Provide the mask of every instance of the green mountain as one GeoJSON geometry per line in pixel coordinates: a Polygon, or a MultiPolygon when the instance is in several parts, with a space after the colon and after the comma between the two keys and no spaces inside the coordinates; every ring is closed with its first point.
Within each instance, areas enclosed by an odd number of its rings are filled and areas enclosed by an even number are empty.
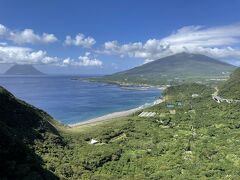
{"type": "Polygon", "coordinates": [[[184,82],[188,82],[205,81],[209,79],[220,78],[226,78],[226,75],[230,75],[228,73],[234,70],[235,66],[222,62],[204,55],[196,54],[181,53],[162,58],[138,67],[133,68],[129,70],[117,73],[111,75],[107,75],[99,78],[94,78],[93,80],[109,82],[113,83],[126,84],[151,84],[155,85],[178,84],[184,82]]]}
{"type": "Polygon", "coordinates": [[[50,116],[43,111],[36,108],[14,97],[12,94],[2,87],[0,87],[0,155],[0,179],[57,179],[57,177],[49,171],[42,168],[43,161],[41,159],[34,151],[32,148],[36,142],[41,144],[45,143],[58,144],[63,144],[63,140],[54,126],[58,124],[50,116]]]}
{"type": "Polygon", "coordinates": [[[237,68],[230,76],[230,78],[220,86],[219,93],[219,95],[223,97],[224,98],[232,99],[236,99],[240,100],[240,68],[237,68]]]}
{"type": "Polygon", "coordinates": [[[13,66],[4,73],[6,75],[43,75],[45,74],[36,69],[33,65],[25,64],[23,65],[17,64],[13,66]]]}

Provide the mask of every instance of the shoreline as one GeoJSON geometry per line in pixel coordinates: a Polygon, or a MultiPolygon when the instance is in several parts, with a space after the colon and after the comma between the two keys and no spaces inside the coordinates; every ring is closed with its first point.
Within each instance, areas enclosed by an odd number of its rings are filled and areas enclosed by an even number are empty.
{"type": "Polygon", "coordinates": [[[98,117],[94,118],[81,122],[77,123],[69,124],[67,125],[71,128],[73,128],[88,124],[92,124],[98,122],[100,122],[117,118],[124,117],[131,115],[140,110],[142,110],[148,107],[150,107],[161,103],[165,100],[156,99],[158,100],[155,100],[151,103],[147,103],[136,108],[131,109],[123,111],[119,111],[111,113],[98,117]]]}
{"type": "Polygon", "coordinates": [[[90,124],[103,121],[117,118],[124,117],[128,116],[138,111],[143,109],[145,107],[140,107],[142,106],[135,108],[124,111],[120,111],[111,113],[98,117],[87,120],[82,122],[71,124],[67,125],[72,128],[88,124],[90,124]]]}
{"type": "Polygon", "coordinates": [[[128,88],[132,89],[133,87],[133,90],[145,90],[149,88],[155,88],[160,90],[164,90],[171,85],[155,85],[147,84],[129,83],[125,83],[116,81],[112,82],[114,81],[104,81],[86,78],[79,78],[75,80],[82,80],[90,82],[100,83],[114,85],[121,87],[119,88],[124,88],[128,89],[128,88]]]}

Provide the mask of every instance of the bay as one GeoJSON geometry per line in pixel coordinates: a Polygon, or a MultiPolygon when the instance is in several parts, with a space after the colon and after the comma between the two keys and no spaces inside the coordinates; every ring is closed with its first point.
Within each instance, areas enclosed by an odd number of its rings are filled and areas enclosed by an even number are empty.
{"type": "Polygon", "coordinates": [[[103,83],[91,82],[81,80],[77,80],[72,76],[0,76],[0,85],[6,88],[17,97],[47,112],[59,121],[65,124],[72,124],[81,122],[111,113],[119,111],[129,110],[154,101],[160,94],[160,90],[155,88],[150,88],[146,90],[142,90],[122,88],[116,85],[107,84],[103,83]]]}

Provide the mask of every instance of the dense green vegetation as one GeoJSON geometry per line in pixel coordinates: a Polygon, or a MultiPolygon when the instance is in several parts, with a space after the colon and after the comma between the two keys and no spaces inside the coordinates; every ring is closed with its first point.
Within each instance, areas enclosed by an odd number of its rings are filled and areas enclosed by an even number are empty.
{"type": "Polygon", "coordinates": [[[240,155],[237,150],[239,146],[238,140],[240,135],[239,128],[239,113],[240,104],[219,104],[211,99],[211,95],[215,90],[203,85],[193,84],[189,85],[183,85],[169,88],[166,92],[167,101],[163,103],[145,110],[157,112],[158,116],[151,118],[142,118],[137,116],[138,113],[130,117],[107,122],[94,126],[85,126],[68,130],[63,133],[68,143],[68,147],[62,148],[48,148],[47,152],[37,151],[43,158],[48,168],[61,177],[76,179],[78,176],[82,179],[172,179],[192,179],[207,178],[216,179],[225,178],[236,179],[240,176],[239,171],[240,155]],[[175,105],[176,114],[170,114],[169,109],[165,106],[170,103],[175,105]],[[102,143],[94,145],[88,144],[91,138],[96,139],[102,143]],[[192,98],[191,94],[198,94],[198,97],[192,98]],[[177,105],[181,101],[181,106],[177,105]]]}
{"type": "Polygon", "coordinates": [[[56,126],[57,124],[52,119],[51,117],[44,112],[29,105],[22,101],[17,99],[10,93],[4,88],[0,87],[0,155],[0,179],[58,179],[53,173],[47,170],[42,168],[43,162],[40,156],[39,156],[34,152],[33,147],[35,141],[44,142],[49,142],[52,144],[63,144],[63,139],[59,134],[57,130],[50,122],[54,122],[56,126]]]}
{"type": "MultiPolygon", "coordinates": [[[[1,113],[6,114],[1,122],[7,128],[0,128],[0,134],[6,129],[11,133],[23,134],[24,138],[17,138],[23,146],[29,148],[24,152],[29,156],[34,157],[34,161],[26,162],[18,160],[19,157],[1,159],[1,162],[7,162],[1,168],[8,167],[0,177],[8,176],[13,172],[17,172],[11,161],[15,161],[14,165],[20,166],[22,164],[39,164],[38,168],[32,169],[28,168],[28,172],[37,172],[38,176],[45,178],[53,174],[61,179],[181,179],[240,179],[240,154],[238,150],[240,147],[239,141],[240,133],[240,103],[216,103],[211,97],[215,89],[205,85],[193,83],[169,87],[164,93],[165,98],[165,102],[143,110],[157,113],[156,117],[138,117],[139,111],[132,116],[71,128],[64,127],[57,123],[49,116],[45,113],[16,99],[5,90],[1,89],[0,94],[2,103],[2,98],[6,98],[4,103],[0,104],[1,113]],[[89,143],[91,139],[95,139],[100,143],[94,144],[89,143]],[[17,116],[19,107],[24,115],[17,116]],[[9,99],[18,105],[5,106],[10,104],[9,99]],[[19,118],[23,124],[20,129],[19,118]],[[168,107],[169,103],[173,106],[168,107]],[[24,132],[27,128],[29,131],[24,132]],[[14,126],[16,122],[18,125],[14,126]],[[31,150],[30,154],[27,153],[31,150]]],[[[6,145],[10,150],[12,147],[5,144],[0,145],[0,153],[6,153],[4,150],[6,145]]],[[[24,169],[20,169],[18,172],[25,172],[24,169]]],[[[5,142],[10,141],[6,138],[5,142]]]]}
{"type": "Polygon", "coordinates": [[[234,99],[240,100],[240,68],[239,68],[237,69],[236,69],[230,77],[229,80],[228,80],[220,86],[219,95],[225,98],[234,99]]]}
{"type": "Polygon", "coordinates": [[[173,85],[192,82],[199,82],[208,84],[212,82],[217,79],[222,80],[226,79],[229,75],[236,67],[203,55],[197,54],[180,53],[175,55],[170,56],[157,60],[129,70],[101,77],[96,78],[92,78],[91,80],[107,82],[121,84],[132,84],[165,85],[173,85]]]}

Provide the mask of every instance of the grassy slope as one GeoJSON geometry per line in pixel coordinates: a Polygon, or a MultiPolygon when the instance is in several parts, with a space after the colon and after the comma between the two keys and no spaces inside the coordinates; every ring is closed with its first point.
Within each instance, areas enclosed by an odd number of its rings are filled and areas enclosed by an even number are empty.
{"type": "Polygon", "coordinates": [[[239,99],[240,101],[240,68],[236,69],[230,77],[231,78],[220,86],[219,95],[225,98],[234,99],[239,99]]]}

